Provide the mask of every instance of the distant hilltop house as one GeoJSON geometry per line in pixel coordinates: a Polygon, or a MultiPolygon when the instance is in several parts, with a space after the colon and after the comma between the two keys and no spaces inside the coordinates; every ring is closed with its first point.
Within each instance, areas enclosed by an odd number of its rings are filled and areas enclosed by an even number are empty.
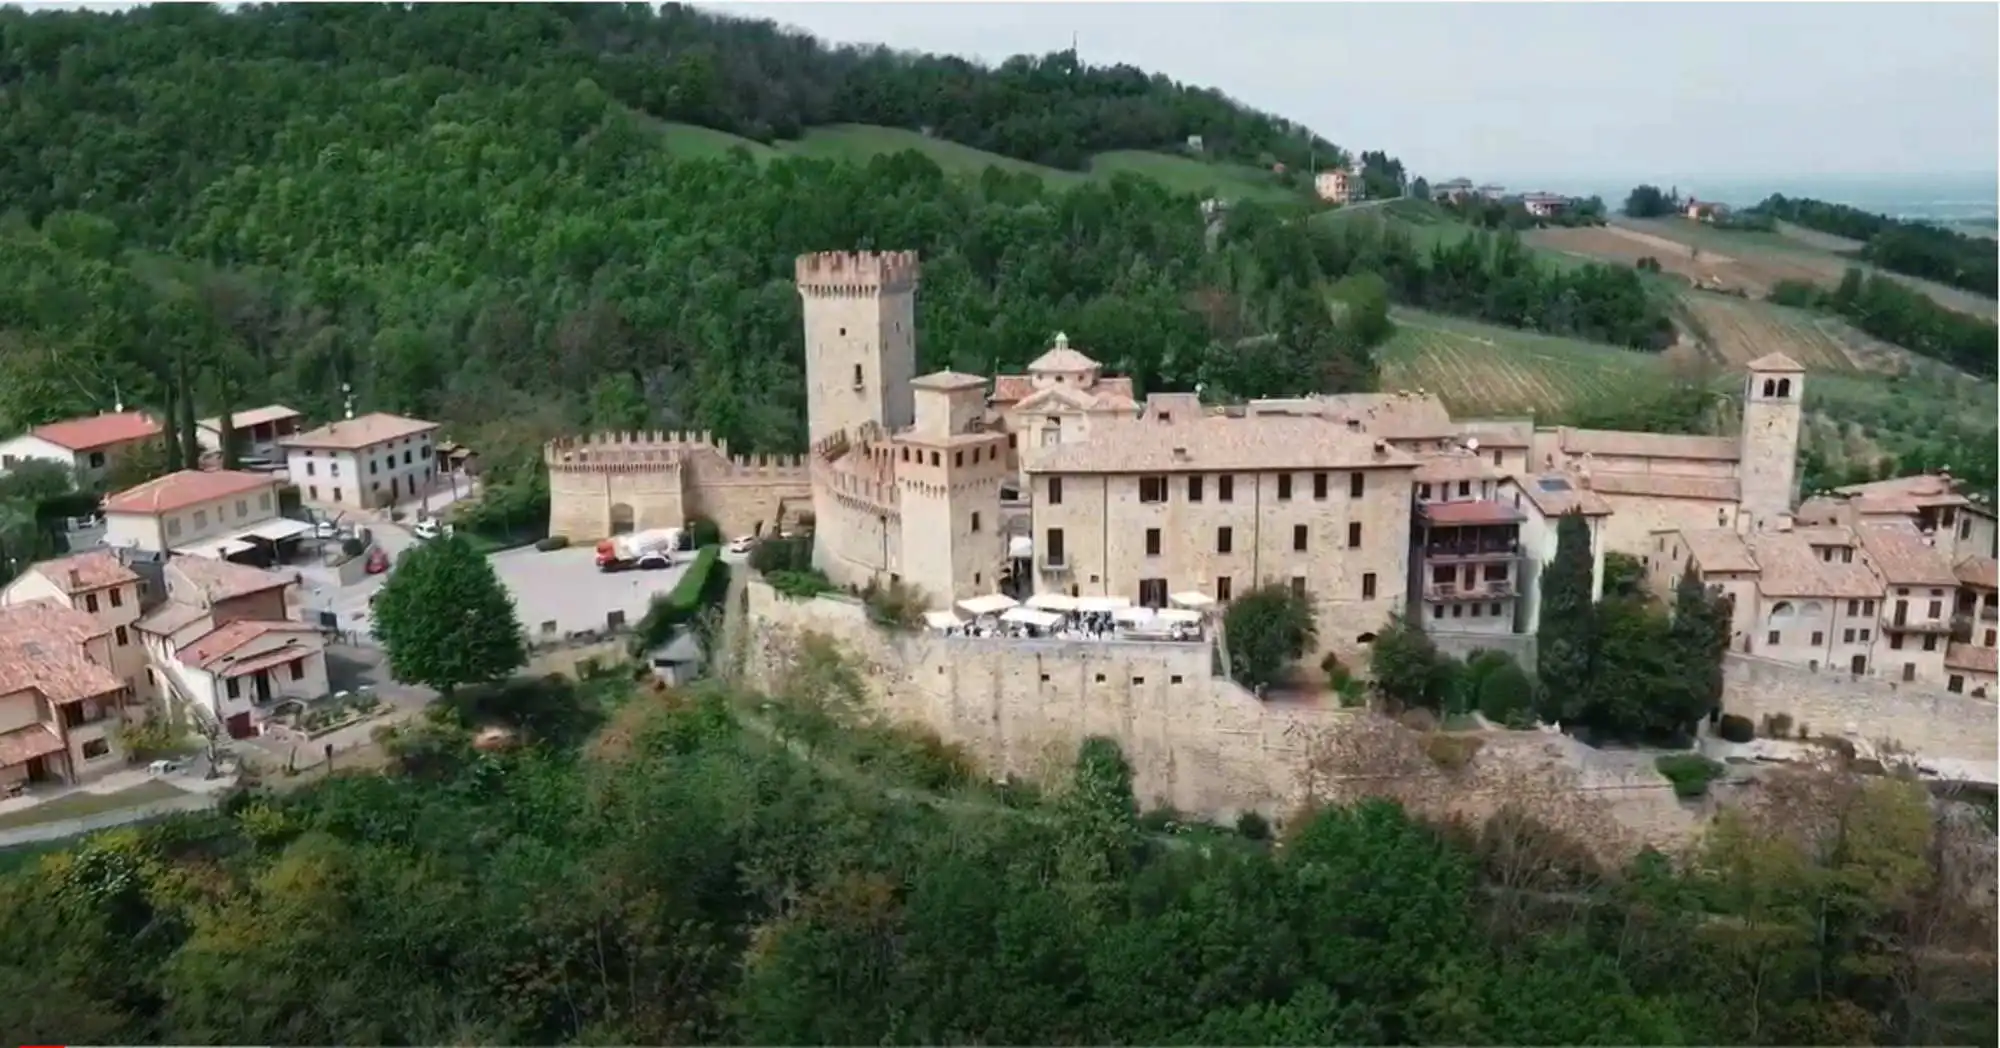
{"type": "Polygon", "coordinates": [[[1705,202],[1690,198],[1684,210],[1685,217],[1691,220],[1709,223],[1729,219],[1730,213],[1728,205],[1712,201],[1705,202]]]}
{"type": "Polygon", "coordinates": [[[1458,178],[1437,184],[1432,187],[1432,196],[1434,200],[1454,203],[1459,203],[1474,193],[1474,184],[1470,179],[1458,178]]]}
{"type": "Polygon", "coordinates": [[[1495,184],[1487,184],[1478,187],[1477,191],[1478,195],[1490,201],[1499,201],[1505,197],[1505,187],[1495,184]]]}
{"type": "Polygon", "coordinates": [[[1343,204],[1349,202],[1352,196],[1352,190],[1358,180],[1346,170],[1341,168],[1334,168],[1321,171],[1315,177],[1315,191],[1320,200],[1332,203],[1343,204]]]}
{"type": "Polygon", "coordinates": [[[1186,146],[1190,151],[1197,152],[1203,152],[1205,147],[1203,135],[1193,134],[1186,137],[1186,146]]]}
{"type": "Polygon", "coordinates": [[[1567,210],[1573,203],[1572,199],[1564,195],[1542,192],[1524,194],[1520,199],[1525,210],[1531,215],[1541,218],[1553,217],[1567,210]]]}

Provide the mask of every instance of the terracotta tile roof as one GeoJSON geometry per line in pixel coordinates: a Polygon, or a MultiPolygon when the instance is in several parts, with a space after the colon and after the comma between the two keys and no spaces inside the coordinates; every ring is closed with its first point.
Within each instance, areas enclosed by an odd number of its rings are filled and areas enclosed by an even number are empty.
{"type": "Polygon", "coordinates": [[[1418,508],[1420,516],[1432,525],[1443,526],[1498,525],[1517,523],[1523,520],[1522,512],[1509,504],[1491,500],[1467,500],[1467,501],[1422,503],[1418,508]]]}
{"type": "Polygon", "coordinates": [[[918,377],[911,382],[912,388],[931,390],[954,390],[970,388],[984,388],[987,380],[982,377],[948,370],[931,373],[918,377]]]}
{"type": "Polygon", "coordinates": [[[1050,349],[1038,357],[1027,366],[1031,374],[1039,372],[1068,373],[1086,372],[1101,367],[1100,363],[1083,353],[1071,348],[1066,335],[1059,332],[1054,338],[1050,349]]]}
{"type": "Polygon", "coordinates": [[[1387,446],[1378,451],[1375,439],[1314,418],[1276,417],[1233,418],[1208,416],[1190,420],[1158,421],[1108,419],[1093,425],[1087,439],[1036,449],[1022,449],[1028,472],[1057,473],[1089,473],[1267,472],[1374,467],[1411,468],[1416,464],[1409,455],[1387,446]]]}
{"type": "Polygon", "coordinates": [[[1949,478],[1935,475],[1917,475],[1842,487],[1835,490],[1835,499],[1843,499],[1861,514],[1886,514],[1911,515],[1926,507],[1961,506],[1990,516],[1992,511],[1974,505],[1956,490],[1955,482],[1949,478]]]}
{"type": "Polygon", "coordinates": [[[994,381],[994,387],[989,397],[989,404],[1004,405],[1017,403],[1035,391],[1032,377],[1025,375],[998,375],[994,381]]]}
{"type": "Polygon", "coordinates": [[[2000,589],[2000,561],[1992,557],[1976,556],[1968,556],[1958,561],[1954,566],[1954,573],[1961,584],[1972,587],[1980,587],[1988,589],[2000,589]]]}
{"type": "Polygon", "coordinates": [[[1559,432],[1559,446],[1569,455],[1663,458],[1710,461],[1737,461],[1740,455],[1736,438],[1727,437],[1682,435],[1621,431],[1570,429],[1564,426],[1559,432]]]}
{"type": "Polygon", "coordinates": [[[1632,473],[1592,470],[1589,478],[1592,489],[1607,495],[1625,495],[1730,502],[1739,502],[1740,486],[1737,479],[1728,477],[1708,477],[1661,473],[1632,473]]]}
{"type": "Polygon", "coordinates": [[[103,501],[103,510],[108,513],[157,514],[171,512],[199,504],[266,490],[275,490],[278,482],[267,474],[220,470],[181,470],[109,496],[103,501]]]}
{"type": "Polygon", "coordinates": [[[63,749],[63,743],[53,730],[41,724],[35,724],[0,735],[0,767],[19,765],[35,758],[59,752],[63,749]]]}
{"type": "Polygon", "coordinates": [[[437,423],[378,412],[335,422],[285,438],[280,442],[285,446],[337,450],[355,450],[438,429],[437,423]]]}
{"type": "Polygon", "coordinates": [[[2000,659],[1996,659],[1996,649],[1988,647],[1977,647],[1966,643],[1952,642],[1947,647],[1944,662],[1945,667],[1996,676],[2000,669],[1996,664],[2000,659]]]}
{"type": "Polygon", "coordinates": [[[1361,393],[1292,398],[1270,398],[1250,401],[1246,406],[1247,415],[1294,415],[1315,417],[1355,424],[1365,433],[1391,440],[1442,440],[1456,437],[1459,431],[1442,402],[1435,395],[1410,392],[1391,393],[1361,393]]]}
{"type": "Polygon", "coordinates": [[[138,581],[139,576],[123,563],[114,552],[107,550],[91,550],[34,564],[29,570],[46,578],[61,591],[70,595],[138,581]]]}
{"type": "Polygon", "coordinates": [[[1574,509],[1586,516],[1608,516],[1612,511],[1610,505],[1595,492],[1581,486],[1579,478],[1561,474],[1545,474],[1513,478],[1515,486],[1545,518],[1556,518],[1574,509]]]}
{"type": "Polygon", "coordinates": [[[1803,373],[1806,369],[1796,361],[1780,352],[1774,352],[1751,361],[1747,366],[1748,370],[1758,372],[1803,373]]]}
{"type": "Polygon", "coordinates": [[[84,451],[110,445],[156,437],[162,433],[161,423],[142,412],[123,412],[62,421],[37,427],[29,432],[47,442],[72,451],[84,451]]]}
{"type": "Polygon", "coordinates": [[[213,671],[221,667],[230,655],[252,641],[271,633],[291,633],[318,634],[316,629],[297,622],[264,620],[239,620],[227,624],[180,648],[177,654],[179,661],[197,668],[213,671]]]}
{"type": "Polygon", "coordinates": [[[162,636],[169,636],[185,627],[202,619],[209,614],[209,609],[194,604],[176,601],[169,601],[138,621],[135,626],[142,631],[162,636]]]}
{"type": "Polygon", "coordinates": [[[1742,537],[1733,530],[1724,528],[1685,529],[1675,533],[1703,572],[1732,573],[1757,572],[1758,564],[1742,537]]]}
{"type": "Polygon", "coordinates": [[[1432,455],[1423,457],[1419,463],[1414,478],[1417,483],[1442,483],[1466,480],[1498,480],[1507,475],[1498,467],[1493,465],[1490,460],[1471,453],[1464,453],[1455,455],[1432,455]]]}
{"type": "Polygon", "coordinates": [[[1473,419],[1459,423],[1459,436],[1466,438],[1476,438],[1483,447],[1511,449],[1525,449],[1531,446],[1534,427],[1533,419],[1473,419]]]}
{"type": "MultiPolygon", "coordinates": [[[[282,420],[302,418],[303,413],[282,405],[271,405],[233,413],[231,419],[233,427],[239,430],[282,420]]],[[[212,430],[220,430],[220,416],[200,419],[197,425],[212,430]]]]}
{"type": "Polygon", "coordinates": [[[1948,557],[1925,540],[1915,528],[1902,524],[1866,525],[1857,529],[1861,542],[1876,570],[1889,584],[1902,586],[1956,587],[1957,576],[1948,557]]]}
{"type": "Polygon", "coordinates": [[[1750,536],[1747,541],[1759,567],[1758,590],[1767,597],[1879,598],[1885,593],[1881,580],[1862,559],[1823,561],[1806,538],[1795,532],[1760,532],[1750,536]]]}
{"type": "Polygon", "coordinates": [[[295,577],[228,561],[198,556],[176,556],[169,561],[167,568],[169,589],[178,599],[183,588],[174,582],[183,582],[190,596],[195,596],[207,605],[295,583],[295,577]]]}
{"type": "Polygon", "coordinates": [[[89,617],[50,598],[0,608],[0,695],[32,688],[40,692],[52,703],[72,702],[116,691],[125,685],[109,669],[86,658],[85,643],[109,631],[89,617]]]}

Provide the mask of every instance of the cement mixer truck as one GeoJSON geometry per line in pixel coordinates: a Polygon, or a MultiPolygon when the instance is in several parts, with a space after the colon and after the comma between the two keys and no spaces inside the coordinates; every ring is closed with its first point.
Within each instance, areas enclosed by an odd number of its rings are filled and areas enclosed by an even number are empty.
{"type": "Polygon", "coordinates": [[[636,568],[646,570],[663,569],[672,565],[674,554],[681,548],[682,528],[665,528],[635,532],[606,539],[597,544],[595,560],[601,572],[612,572],[636,568]]]}

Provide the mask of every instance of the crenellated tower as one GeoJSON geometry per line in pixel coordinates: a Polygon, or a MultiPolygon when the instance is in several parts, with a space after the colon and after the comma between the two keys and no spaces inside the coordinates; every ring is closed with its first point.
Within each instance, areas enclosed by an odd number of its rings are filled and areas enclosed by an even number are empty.
{"type": "Polygon", "coordinates": [[[915,300],[920,268],[916,251],[880,253],[826,252],[800,256],[796,261],[796,285],[802,300],[810,442],[817,445],[822,439],[873,423],[892,434],[914,422],[912,382],[917,374],[915,300]]]}

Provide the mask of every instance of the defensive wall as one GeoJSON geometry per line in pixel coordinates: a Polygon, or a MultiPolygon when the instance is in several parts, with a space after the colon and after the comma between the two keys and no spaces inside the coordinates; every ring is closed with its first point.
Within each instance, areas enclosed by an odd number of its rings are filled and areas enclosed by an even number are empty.
{"type": "Polygon", "coordinates": [[[622,531],[684,526],[692,516],[708,517],[729,537],[768,530],[807,511],[811,501],[810,470],[801,456],[731,456],[726,441],[715,441],[708,432],[653,431],[600,433],[551,441],[544,450],[551,495],[550,533],[585,543],[622,531]]]}
{"type": "Polygon", "coordinates": [[[1679,802],[1647,756],[1599,753],[1555,733],[1491,733],[1472,771],[1449,776],[1421,754],[1411,733],[1370,713],[1282,701],[1262,702],[1217,672],[1213,648],[1202,643],[1021,640],[888,631],[870,622],[861,602],[833,593],[799,601],[781,597],[759,578],[744,578],[739,611],[748,638],[743,669],[751,686],[775,692],[808,633],[831,640],[855,669],[873,711],[896,721],[921,726],[964,748],[992,774],[1044,781],[1070,766],[1083,739],[1096,734],[1118,741],[1133,769],[1135,793],[1143,804],[1226,819],[1248,809],[1281,818],[1310,796],[1330,796],[1347,784],[1361,791],[1412,796],[1395,783],[1371,783],[1366,752],[1348,774],[1314,768],[1314,757],[1332,752],[1328,741],[1350,736],[1364,752],[1379,738],[1400,738],[1407,757],[1395,777],[1415,780],[1429,802],[1444,810],[1475,815],[1539,789],[1609,816],[1596,822],[1607,847],[1623,849],[1635,841],[1670,847],[1688,840],[1701,821],[1701,808],[1679,802]]]}
{"type": "Polygon", "coordinates": [[[1916,755],[1995,764],[2000,710],[1993,701],[1954,694],[1929,686],[1810,668],[1732,652],[1724,660],[1724,709],[1761,725],[1766,715],[1788,715],[1796,728],[1807,728],[1815,735],[1839,735],[1876,745],[1887,740],[1916,755]]]}

